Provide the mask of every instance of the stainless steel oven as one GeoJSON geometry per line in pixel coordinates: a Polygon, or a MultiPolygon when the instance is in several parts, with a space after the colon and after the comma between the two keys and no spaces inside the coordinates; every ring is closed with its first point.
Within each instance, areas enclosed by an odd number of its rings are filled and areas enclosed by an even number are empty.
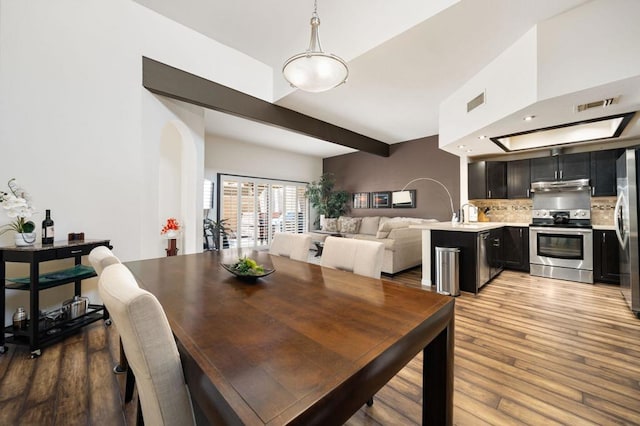
{"type": "Polygon", "coordinates": [[[591,228],[579,227],[563,227],[557,226],[530,226],[530,272],[532,275],[590,283],[593,283],[593,234],[591,228]]]}

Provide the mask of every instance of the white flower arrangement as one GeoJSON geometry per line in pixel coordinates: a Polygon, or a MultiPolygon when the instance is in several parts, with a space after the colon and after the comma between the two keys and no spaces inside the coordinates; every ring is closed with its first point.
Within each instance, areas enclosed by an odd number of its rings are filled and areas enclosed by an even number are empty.
{"type": "Polygon", "coordinates": [[[35,210],[31,203],[31,197],[25,190],[18,185],[15,178],[8,181],[10,193],[0,192],[0,202],[8,217],[16,219],[10,223],[0,227],[0,235],[12,230],[21,233],[32,233],[35,229],[35,223],[27,219],[33,216],[35,210]]]}

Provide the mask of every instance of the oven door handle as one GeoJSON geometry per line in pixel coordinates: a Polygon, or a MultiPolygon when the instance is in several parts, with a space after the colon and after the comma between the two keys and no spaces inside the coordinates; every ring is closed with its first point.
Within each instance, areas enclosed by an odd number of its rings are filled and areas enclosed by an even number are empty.
{"type": "Polygon", "coordinates": [[[624,220],[622,216],[624,204],[624,195],[622,192],[618,197],[614,210],[614,225],[617,238],[621,247],[623,248],[626,246],[627,238],[627,234],[624,229],[624,220]]]}

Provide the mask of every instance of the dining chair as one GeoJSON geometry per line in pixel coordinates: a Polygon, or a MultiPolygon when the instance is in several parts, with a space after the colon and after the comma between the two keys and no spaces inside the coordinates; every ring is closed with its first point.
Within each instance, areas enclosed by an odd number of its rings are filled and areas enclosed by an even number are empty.
{"type": "Polygon", "coordinates": [[[292,259],[306,262],[308,259],[311,242],[311,236],[307,234],[287,233],[282,232],[273,234],[272,242],[268,252],[273,255],[288,257],[292,259]]]}
{"type": "MultiPolygon", "coordinates": [[[[91,250],[88,257],[91,264],[99,277],[107,266],[120,263],[120,261],[107,246],[98,246],[91,250]]],[[[135,379],[128,367],[128,363],[123,348],[121,340],[120,343],[120,358],[118,363],[113,368],[113,372],[116,374],[127,374],[125,382],[125,402],[130,402],[133,398],[133,394],[135,379]]]]}
{"type": "Polygon", "coordinates": [[[120,263],[120,261],[107,246],[98,246],[91,250],[88,257],[89,261],[95,270],[97,275],[100,276],[103,270],[108,266],[116,263],[120,263]]]}
{"type": "Polygon", "coordinates": [[[135,375],[139,402],[144,422],[149,425],[176,425],[195,424],[193,408],[184,377],[179,353],[169,324],[163,309],[155,296],[139,287],[133,275],[125,265],[116,264],[104,269],[100,278],[98,288],[100,296],[107,307],[120,334],[129,365],[135,375]]]}
{"type": "Polygon", "coordinates": [[[321,266],[353,272],[355,274],[376,278],[380,278],[384,252],[384,244],[379,242],[366,240],[360,240],[351,238],[335,237],[330,236],[325,239],[323,252],[321,260],[321,266]]]}

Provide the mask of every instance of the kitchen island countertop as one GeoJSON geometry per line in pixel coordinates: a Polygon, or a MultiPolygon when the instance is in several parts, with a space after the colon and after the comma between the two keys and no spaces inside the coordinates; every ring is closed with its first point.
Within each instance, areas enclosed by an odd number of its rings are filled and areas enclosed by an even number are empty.
{"type": "Polygon", "coordinates": [[[473,222],[465,224],[463,223],[454,223],[447,221],[449,222],[435,222],[409,226],[412,228],[428,230],[462,231],[463,232],[480,232],[500,228],[505,226],[528,227],[529,223],[494,222],[473,222]]]}

